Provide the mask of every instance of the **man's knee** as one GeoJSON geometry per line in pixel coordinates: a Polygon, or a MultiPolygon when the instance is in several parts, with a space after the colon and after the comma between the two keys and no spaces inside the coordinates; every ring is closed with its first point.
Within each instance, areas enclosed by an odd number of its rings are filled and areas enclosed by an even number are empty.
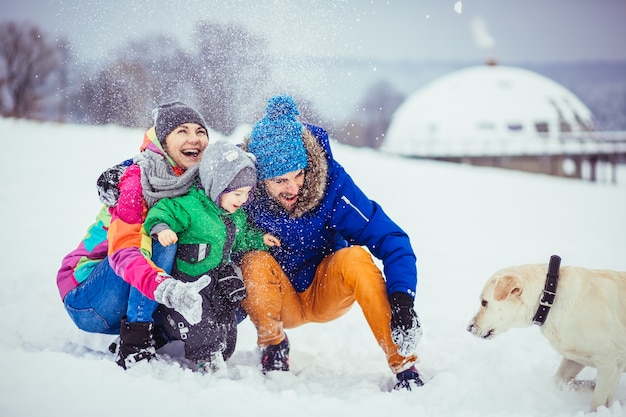
{"type": "Polygon", "coordinates": [[[360,246],[353,246],[336,251],[334,262],[336,267],[341,271],[347,285],[354,285],[356,280],[373,280],[377,281],[382,280],[382,274],[379,268],[376,266],[370,253],[360,246]]]}
{"type": "Polygon", "coordinates": [[[352,262],[356,261],[361,262],[368,261],[372,261],[371,255],[361,246],[349,246],[349,247],[341,249],[335,253],[336,259],[340,262],[352,262]]]}

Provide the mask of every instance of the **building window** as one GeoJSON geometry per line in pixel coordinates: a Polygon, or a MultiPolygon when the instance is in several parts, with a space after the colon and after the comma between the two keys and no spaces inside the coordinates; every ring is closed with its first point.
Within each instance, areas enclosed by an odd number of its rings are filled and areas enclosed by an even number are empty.
{"type": "Polygon", "coordinates": [[[523,125],[519,123],[509,123],[507,126],[508,130],[514,132],[519,132],[523,130],[523,125]]]}
{"type": "Polygon", "coordinates": [[[549,133],[549,124],[546,122],[536,122],[535,124],[535,128],[538,133],[543,136],[544,135],[549,133]]]}

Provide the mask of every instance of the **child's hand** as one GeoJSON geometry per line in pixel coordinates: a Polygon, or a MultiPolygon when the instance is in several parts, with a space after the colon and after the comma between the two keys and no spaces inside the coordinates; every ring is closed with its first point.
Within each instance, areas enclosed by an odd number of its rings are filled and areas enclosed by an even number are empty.
{"type": "Polygon", "coordinates": [[[276,237],[268,233],[266,233],[263,237],[264,243],[269,246],[281,246],[280,240],[276,237]]]}
{"type": "Polygon", "coordinates": [[[178,240],[177,234],[170,229],[165,229],[158,233],[157,232],[157,237],[160,244],[165,247],[169,245],[177,242],[178,240]]]}

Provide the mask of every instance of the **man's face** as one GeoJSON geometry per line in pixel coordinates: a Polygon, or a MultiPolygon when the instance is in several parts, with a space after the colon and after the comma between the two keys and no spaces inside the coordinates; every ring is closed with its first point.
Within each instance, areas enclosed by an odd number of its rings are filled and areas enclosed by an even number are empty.
{"type": "Polygon", "coordinates": [[[291,212],[299,197],[299,194],[304,182],[305,174],[304,170],[296,170],[280,176],[265,180],[264,181],[265,187],[269,195],[281,205],[286,211],[291,212]]]}

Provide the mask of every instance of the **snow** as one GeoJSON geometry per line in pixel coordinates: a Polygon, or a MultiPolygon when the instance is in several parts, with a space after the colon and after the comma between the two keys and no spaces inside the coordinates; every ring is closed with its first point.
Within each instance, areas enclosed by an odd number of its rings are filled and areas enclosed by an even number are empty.
{"type": "MultiPolygon", "coordinates": [[[[357,306],[341,319],[323,325],[311,324],[290,331],[292,372],[263,377],[259,369],[254,329],[249,320],[242,322],[236,352],[228,364],[229,377],[203,375],[186,370],[171,361],[142,364],[126,372],[115,365],[107,347],[113,336],[89,334],[76,329],[63,309],[55,284],[56,272],[64,255],[75,247],[99,209],[94,181],[102,170],[135,154],[142,140],[142,130],[113,127],[72,126],[0,119],[0,132],[4,145],[1,215],[5,237],[1,253],[3,267],[0,296],[0,416],[171,416],[175,414],[225,416],[376,416],[580,416],[587,415],[592,394],[561,391],[551,383],[560,359],[535,327],[512,330],[490,341],[474,338],[465,328],[478,307],[478,298],[484,282],[499,268],[515,264],[547,262],[553,253],[562,256],[563,264],[625,270],[626,179],[621,169],[618,184],[592,183],[518,172],[401,158],[369,150],[332,145],[336,157],[370,197],[382,204],[388,214],[408,232],[418,256],[419,280],[416,305],[425,330],[418,350],[421,360],[419,367],[429,382],[415,392],[390,392],[394,379],[357,306]]],[[[614,404],[593,414],[601,416],[626,416],[626,380],[623,376],[614,404]]],[[[584,375],[593,377],[594,370],[585,370],[584,375]]]]}
{"type": "Polygon", "coordinates": [[[461,14],[462,12],[462,3],[461,1],[457,1],[454,5],[454,9],[457,14],[461,14]]]}

